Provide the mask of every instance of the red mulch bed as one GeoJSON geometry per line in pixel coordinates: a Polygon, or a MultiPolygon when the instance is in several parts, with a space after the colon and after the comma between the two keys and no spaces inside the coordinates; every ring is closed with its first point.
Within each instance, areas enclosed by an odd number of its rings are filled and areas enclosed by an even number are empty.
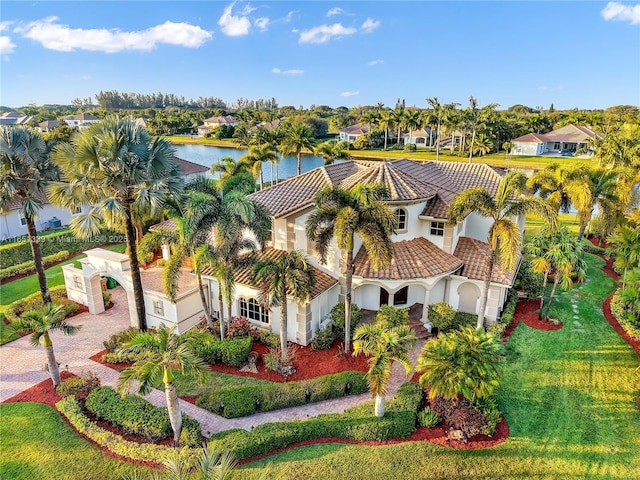
{"type": "Polygon", "coordinates": [[[539,320],[538,315],[539,305],[539,300],[535,299],[531,300],[522,300],[517,303],[513,319],[511,323],[504,333],[504,339],[508,338],[509,336],[517,326],[519,322],[521,322],[533,329],[547,331],[553,331],[561,329],[563,327],[562,323],[555,325],[545,320],[539,320]]]}

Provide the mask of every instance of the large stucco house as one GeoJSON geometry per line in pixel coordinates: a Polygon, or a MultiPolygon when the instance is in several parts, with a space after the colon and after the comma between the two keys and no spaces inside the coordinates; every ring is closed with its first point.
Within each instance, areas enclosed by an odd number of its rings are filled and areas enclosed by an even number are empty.
{"type": "MultiPolygon", "coordinates": [[[[315,271],[316,281],[310,301],[300,304],[289,298],[288,340],[307,345],[326,319],[332,307],[344,299],[345,286],[340,251],[333,240],[326,264],[321,264],[315,253],[314,244],[305,236],[305,222],[314,208],[314,197],[321,188],[333,185],[349,188],[359,184],[382,182],[389,190],[391,197],[388,203],[395,211],[398,224],[393,238],[393,260],[386,269],[377,272],[373,269],[360,239],[356,237],[353,284],[353,301],[362,308],[376,310],[383,304],[406,307],[421,303],[423,321],[427,321],[428,312],[427,305],[443,301],[464,312],[477,313],[484,281],[489,274],[487,266],[488,247],[486,240],[490,224],[488,219],[472,214],[456,225],[447,224],[448,206],[458,193],[470,187],[483,186],[494,194],[502,173],[486,165],[449,162],[433,162],[419,163],[404,159],[391,162],[377,162],[367,165],[351,161],[318,168],[251,195],[252,199],[266,206],[273,218],[271,241],[258,258],[276,258],[285,251],[299,250],[306,253],[315,271]]],[[[279,308],[266,309],[260,306],[258,291],[249,269],[236,271],[236,292],[232,307],[233,316],[245,316],[256,325],[278,333],[280,323],[279,308]]],[[[496,268],[492,273],[486,316],[490,320],[498,319],[515,275],[496,268]]],[[[206,269],[204,274],[215,309],[219,285],[206,269]]],[[[515,219],[523,230],[525,218],[515,219]]]]}
{"type": "Polygon", "coordinates": [[[586,126],[577,126],[571,124],[544,134],[533,133],[529,133],[512,140],[513,147],[511,153],[513,155],[526,155],[537,156],[546,155],[550,156],[557,155],[573,155],[579,150],[583,150],[587,148],[590,141],[594,139],[598,134],[586,126]]]}

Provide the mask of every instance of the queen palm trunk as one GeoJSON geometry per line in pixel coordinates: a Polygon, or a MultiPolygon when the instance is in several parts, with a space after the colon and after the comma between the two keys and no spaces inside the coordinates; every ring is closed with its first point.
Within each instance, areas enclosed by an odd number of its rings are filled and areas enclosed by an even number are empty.
{"type": "Polygon", "coordinates": [[[260,164],[260,172],[259,176],[260,186],[260,190],[263,190],[264,188],[263,173],[262,168],[262,164],[260,164]]]}
{"type": "MultiPolygon", "coordinates": [[[[438,124],[437,129],[436,148],[436,161],[440,160],[439,159],[440,141],[440,124],[438,124]]],[[[430,132],[430,139],[432,138],[431,131],[430,132]]]]}
{"type": "Polygon", "coordinates": [[[281,353],[281,358],[282,362],[288,362],[287,341],[287,329],[288,317],[287,304],[287,291],[286,286],[283,281],[282,291],[281,294],[282,298],[281,303],[280,333],[281,353]]]}
{"type": "Polygon", "coordinates": [[[218,281],[218,286],[219,292],[218,296],[219,310],[219,317],[220,335],[222,340],[224,340],[225,333],[224,318],[224,306],[222,293],[220,281],[218,281]]]}
{"type": "Polygon", "coordinates": [[[165,382],[165,393],[169,418],[174,434],[174,443],[179,443],[182,426],[182,417],[180,409],[176,386],[173,380],[173,376],[168,369],[165,369],[165,379],[170,378],[170,381],[165,382]]]}
{"type": "Polygon", "coordinates": [[[302,153],[298,152],[297,157],[297,175],[300,176],[301,174],[301,154],[302,153]]]}
{"type": "Polygon", "coordinates": [[[388,130],[389,129],[385,129],[385,132],[384,147],[385,152],[387,148],[388,130]]]}
{"type": "MultiPolygon", "coordinates": [[[[352,293],[353,260],[353,249],[351,248],[346,253],[346,268],[345,281],[346,285],[345,300],[345,331],[344,350],[347,354],[350,352],[351,340],[351,315],[352,293]]],[[[351,243],[353,244],[353,239],[351,243]]]]}
{"type": "Polygon", "coordinates": [[[472,135],[470,147],[469,164],[472,160],[473,154],[474,141],[475,143],[476,130],[474,129],[472,133],[472,135]]]}
{"type": "Polygon", "coordinates": [[[60,382],[60,374],[58,365],[54,355],[53,346],[47,331],[43,336],[43,344],[47,358],[48,367],[51,379],[54,387],[57,387],[60,382]]]}
{"type": "Polygon", "coordinates": [[[545,271],[543,280],[542,291],[540,299],[539,318],[541,321],[543,318],[544,299],[545,297],[546,289],[548,278],[548,271],[545,271]]]}
{"type": "Polygon", "coordinates": [[[487,263],[488,265],[488,273],[487,277],[484,282],[483,290],[481,300],[477,321],[477,329],[484,328],[484,319],[490,286],[492,274],[495,262],[495,254],[494,250],[489,252],[490,257],[487,263]]]}
{"type": "Polygon", "coordinates": [[[36,228],[32,217],[28,215],[25,215],[28,233],[36,271],[42,298],[45,305],[51,304],[51,298],[44,269],[42,255],[36,228]]]}
{"type": "Polygon", "coordinates": [[[543,317],[544,319],[548,319],[549,314],[551,306],[559,280],[560,276],[558,272],[556,272],[552,289],[549,300],[547,303],[546,312],[543,317]]]}
{"type": "Polygon", "coordinates": [[[198,281],[198,285],[200,297],[208,328],[210,332],[213,331],[213,320],[211,314],[211,310],[209,304],[208,304],[204,293],[204,289],[201,275],[196,275],[198,281]]]}
{"type": "Polygon", "coordinates": [[[376,394],[375,401],[374,412],[376,417],[383,417],[385,413],[385,394],[376,394]]]}
{"type": "Polygon", "coordinates": [[[133,225],[130,201],[125,206],[126,240],[128,250],[133,286],[133,291],[138,321],[138,328],[143,331],[147,331],[146,316],[142,284],[137,253],[135,226],[133,225]]]}
{"type": "Polygon", "coordinates": [[[229,324],[230,325],[232,321],[232,301],[230,298],[227,302],[227,316],[229,324]]]}

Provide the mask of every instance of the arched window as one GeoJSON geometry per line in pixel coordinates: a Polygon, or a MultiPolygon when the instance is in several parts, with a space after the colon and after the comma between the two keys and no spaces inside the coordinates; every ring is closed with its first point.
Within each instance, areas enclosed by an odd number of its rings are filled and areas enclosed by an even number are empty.
{"type": "Polygon", "coordinates": [[[394,212],[396,220],[396,230],[406,230],[407,218],[407,213],[405,209],[399,208],[394,211],[394,212]]]}
{"type": "Polygon", "coordinates": [[[240,308],[240,315],[250,320],[257,321],[263,323],[269,323],[269,310],[261,306],[255,299],[251,298],[247,300],[243,298],[239,298],[240,308]]]}

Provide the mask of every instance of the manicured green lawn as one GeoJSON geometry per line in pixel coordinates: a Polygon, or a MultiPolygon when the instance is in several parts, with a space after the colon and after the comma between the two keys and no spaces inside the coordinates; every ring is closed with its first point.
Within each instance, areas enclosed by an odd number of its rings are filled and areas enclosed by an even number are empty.
{"type": "MultiPolygon", "coordinates": [[[[525,227],[525,239],[528,240],[531,236],[535,236],[545,224],[544,220],[540,216],[533,214],[528,214],[527,217],[525,227]]],[[[566,225],[570,231],[575,233],[577,235],[579,228],[579,223],[576,214],[559,214],[559,221],[561,225],[566,225]]]]}
{"type": "MultiPolygon", "coordinates": [[[[0,286],[0,312],[2,312],[6,306],[26,296],[39,291],[38,277],[34,274],[0,286]]],[[[45,271],[49,287],[52,287],[64,284],[64,277],[62,271],[62,266],[73,263],[78,268],[80,268],[79,260],[87,255],[81,254],[46,270],[45,271]]],[[[109,250],[123,253],[126,248],[126,244],[118,244],[106,247],[109,250]]]]}
{"type": "Polygon", "coordinates": [[[487,450],[469,451],[454,450],[425,443],[411,443],[380,447],[344,445],[321,445],[298,448],[252,464],[258,467],[268,462],[285,468],[285,478],[326,479],[419,478],[568,479],[637,479],[640,471],[640,414],[635,406],[640,389],[640,375],[633,372],[640,363],[640,359],[607,323],[601,312],[602,302],[614,288],[614,282],[599,269],[605,262],[589,254],[588,282],[561,296],[560,302],[553,305],[551,315],[565,321],[564,329],[553,332],[536,331],[521,324],[510,337],[504,374],[497,398],[510,426],[511,436],[505,443],[487,450]],[[575,325],[570,299],[576,298],[580,325],[575,325]]]}
{"type": "Polygon", "coordinates": [[[0,404],[0,478],[18,480],[61,479],[59,480],[76,479],[108,480],[120,478],[126,474],[139,474],[150,470],[111,458],[80,437],[63,421],[58,413],[50,407],[42,404],[26,403],[0,404]]]}

